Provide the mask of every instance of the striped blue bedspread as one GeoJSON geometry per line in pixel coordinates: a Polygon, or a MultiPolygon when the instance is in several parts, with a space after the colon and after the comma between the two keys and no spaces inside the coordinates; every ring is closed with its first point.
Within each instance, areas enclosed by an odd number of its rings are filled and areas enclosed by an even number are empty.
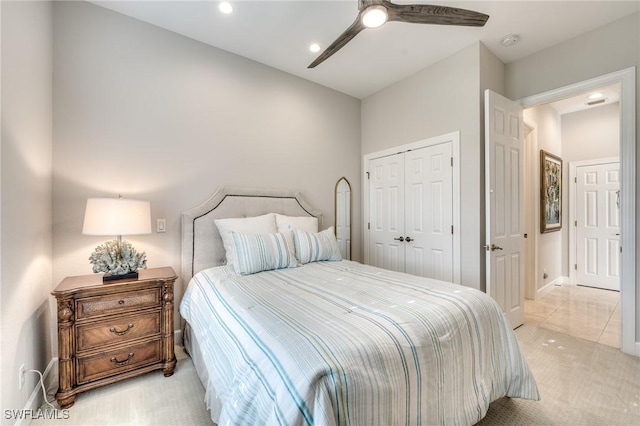
{"type": "Polygon", "coordinates": [[[180,307],[181,314],[191,327],[208,367],[209,383],[222,403],[221,417],[214,419],[220,425],[302,425],[307,424],[396,425],[423,424],[472,425],[484,417],[490,402],[505,396],[538,400],[539,396],[535,381],[522,355],[513,332],[496,303],[484,293],[458,285],[380,269],[349,261],[311,263],[297,268],[272,271],[237,277],[226,265],[201,271],[190,282],[180,307]]]}

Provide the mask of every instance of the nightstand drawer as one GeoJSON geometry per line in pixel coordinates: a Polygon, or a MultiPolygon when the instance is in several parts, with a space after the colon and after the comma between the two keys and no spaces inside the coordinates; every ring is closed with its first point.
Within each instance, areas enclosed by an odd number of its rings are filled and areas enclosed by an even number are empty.
{"type": "Polygon", "coordinates": [[[109,351],[103,354],[85,358],[78,358],[77,382],[79,385],[87,382],[122,373],[148,364],[152,364],[161,361],[161,342],[159,339],[149,342],[143,343],[114,351],[109,351]]]}
{"type": "Polygon", "coordinates": [[[160,333],[161,316],[159,311],[140,315],[120,316],[113,317],[96,323],[77,326],[77,351],[84,351],[105,346],[116,344],[138,338],[150,336],[160,333]]]}
{"type": "Polygon", "coordinates": [[[174,349],[174,284],[177,277],[171,267],[141,269],[137,278],[116,280],[105,285],[101,276],[96,274],[68,277],[61,281],[52,293],[57,301],[58,357],[58,390],[56,398],[61,408],[66,409],[72,406],[78,394],[158,369],[167,377],[173,374],[176,364],[174,349]]]}
{"type": "Polygon", "coordinates": [[[115,294],[77,299],[77,319],[89,317],[140,309],[149,307],[160,306],[161,295],[159,287],[135,292],[127,292],[115,294]]]}

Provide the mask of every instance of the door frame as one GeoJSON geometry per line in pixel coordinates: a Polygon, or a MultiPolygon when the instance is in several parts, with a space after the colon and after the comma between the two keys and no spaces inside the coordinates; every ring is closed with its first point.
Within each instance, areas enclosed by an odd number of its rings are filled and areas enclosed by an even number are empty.
{"type": "Polygon", "coordinates": [[[524,136],[525,160],[525,198],[532,201],[533,207],[530,211],[529,217],[527,221],[527,208],[525,203],[525,228],[528,232],[526,245],[526,256],[524,260],[525,274],[525,298],[531,300],[535,300],[537,296],[538,278],[538,248],[539,220],[536,212],[539,212],[540,197],[539,196],[539,167],[536,167],[538,159],[537,126],[534,122],[524,119],[524,126],[525,132],[524,136]]]}
{"type": "Polygon", "coordinates": [[[621,262],[620,294],[621,298],[621,348],[622,352],[640,357],[640,342],[636,342],[636,197],[636,70],[634,66],[625,69],[521,99],[518,101],[524,108],[528,108],[551,102],[599,88],[607,85],[620,83],[621,87],[620,106],[620,136],[621,208],[621,243],[622,247],[621,262]]]}
{"type": "Polygon", "coordinates": [[[577,219],[577,185],[576,181],[577,177],[577,167],[616,163],[620,163],[620,157],[610,157],[604,158],[569,162],[569,251],[569,277],[571,285],[577,285],[577,280],[576,271],[574,266],[577,261],[577,232],[575,222],[577,219]]]}
{"type": "Polygon", "coordinates": [[[460,132],[456,131],[383,150],[364,155],[362,167],[363,173],[363,211],[364,263],[369,265],[369,232],[368,225],[370,221],[369,202],[369,160],[427,147],[447,143],[452,143],[453,171],[453,224],[454,228],[453,239],[453,283],[460,284],[461,269],[460,248],[461,235],[460,226],[460,132]]]}

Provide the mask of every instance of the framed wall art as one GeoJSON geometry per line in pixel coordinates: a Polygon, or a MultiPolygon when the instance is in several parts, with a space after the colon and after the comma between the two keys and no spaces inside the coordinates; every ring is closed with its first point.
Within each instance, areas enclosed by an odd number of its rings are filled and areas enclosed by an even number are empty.
{"type": "Polygon", "coordinates": [[[540,224],[541,233],[556,231],[560,230],[562,226],[562,158],[541,149],[541,185],[540,224]]]}

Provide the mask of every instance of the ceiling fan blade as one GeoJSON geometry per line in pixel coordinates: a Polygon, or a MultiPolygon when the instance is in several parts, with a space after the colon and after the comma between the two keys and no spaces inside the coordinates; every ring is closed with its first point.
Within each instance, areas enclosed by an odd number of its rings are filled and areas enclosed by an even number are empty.
{"type": "Polygon", "coordinates": [[[351,40],[360,32],[366,28],[361,22],[360,13],[356,20],[329,46],[307,67],[312,69],[327,59],[343,47],[351,40]]]}
{"type": "Polygon", "coordinates": [[[383,0],[382,5],[387,8],[388,16],[388,21],[398,21],[411,23],[468,26],[484,26],[489,17],[488,15],[482,13],[464,9],[433,5],[420,4],[412,5],[399,5],[383,0]]]}

